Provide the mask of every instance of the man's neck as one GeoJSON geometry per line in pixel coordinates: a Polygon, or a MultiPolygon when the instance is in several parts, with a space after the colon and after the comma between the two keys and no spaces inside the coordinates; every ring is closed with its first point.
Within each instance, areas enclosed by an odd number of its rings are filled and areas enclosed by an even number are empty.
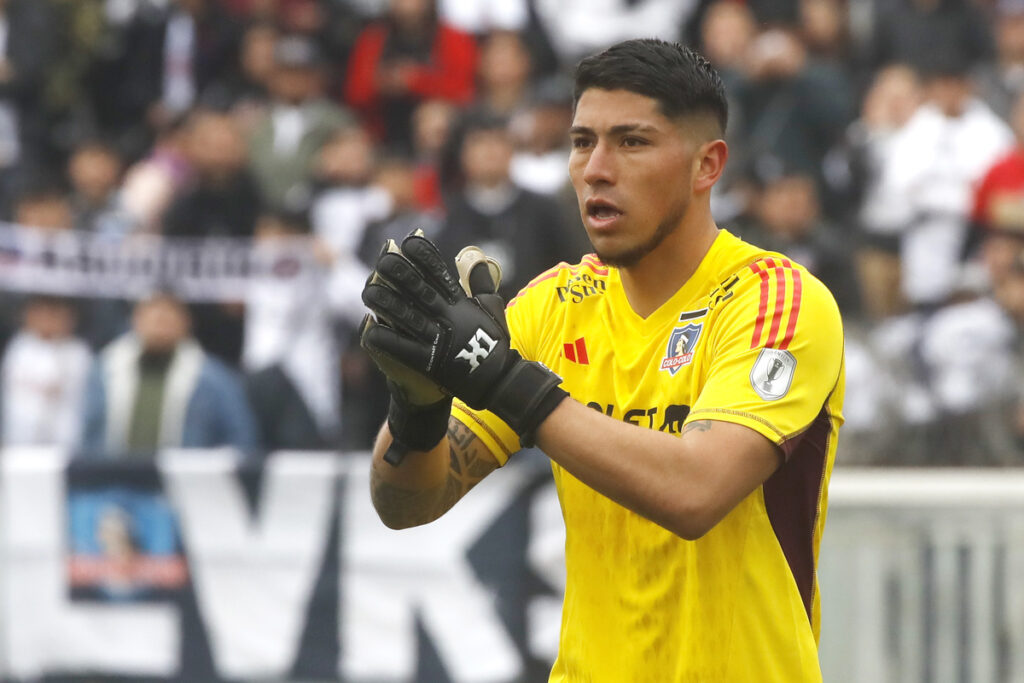
{"type": "Polygon", "coordinates": [[[669,235],[661,245],[633,266],[621,268],[620,273],[624,291],[632,309],[641,317],[646,318],[672,297],[693,276],[718,234],[718,228],[708,215],[707,220],[691,226],[682,225],[669,235]]]}

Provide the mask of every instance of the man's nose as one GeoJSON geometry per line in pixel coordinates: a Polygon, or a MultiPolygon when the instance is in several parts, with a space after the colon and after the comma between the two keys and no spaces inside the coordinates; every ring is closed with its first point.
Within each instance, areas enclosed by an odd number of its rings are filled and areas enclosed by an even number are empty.
{"type": "Polygon", "coordinates": [[[616,160],[610,145],[599,141],[594,147],[588,159],[584,169],[583,180],[590,185],[602,183],[614,183],[616,175],[616,160]]]}

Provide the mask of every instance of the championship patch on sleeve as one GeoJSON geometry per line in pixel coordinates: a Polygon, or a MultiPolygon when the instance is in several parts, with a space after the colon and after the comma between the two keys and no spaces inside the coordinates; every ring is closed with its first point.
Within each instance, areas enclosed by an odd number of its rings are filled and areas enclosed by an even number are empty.
{"type": "Polygon", "coordinates": [[[769,401],[778,400],[787,394],[791,385],[796,365],[796,359],[789,351],[772,348],[763,348],[758,356],[750,373],[750,380],[753,390],[763,399],[769,401]]]}

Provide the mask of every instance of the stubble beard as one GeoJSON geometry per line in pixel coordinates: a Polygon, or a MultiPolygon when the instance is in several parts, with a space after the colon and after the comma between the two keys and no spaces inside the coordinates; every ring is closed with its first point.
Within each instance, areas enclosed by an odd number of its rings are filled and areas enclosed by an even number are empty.
{"type": "Polygon", "coordinates": [[[653,235],[645,242],[620,253],[613,253],[603,252],[595,247],[595,252],[603,264],[618,268],[628,268],[636,265],[645,257],[661,245],[663,241],[679,227],[686,209],[685,205],[669,216],[658,225],[653,235]]]}

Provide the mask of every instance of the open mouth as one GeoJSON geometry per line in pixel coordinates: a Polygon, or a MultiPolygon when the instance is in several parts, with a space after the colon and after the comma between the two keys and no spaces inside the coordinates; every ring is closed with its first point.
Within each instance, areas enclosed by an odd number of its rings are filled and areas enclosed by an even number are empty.
{"type": "Polygon", "coordinates": [[[608,201],[600,199],[588,199],[585,206],[588,217],[601,221],[610,220],[622,215],[623,212],[614,204],[608,201]]]}

